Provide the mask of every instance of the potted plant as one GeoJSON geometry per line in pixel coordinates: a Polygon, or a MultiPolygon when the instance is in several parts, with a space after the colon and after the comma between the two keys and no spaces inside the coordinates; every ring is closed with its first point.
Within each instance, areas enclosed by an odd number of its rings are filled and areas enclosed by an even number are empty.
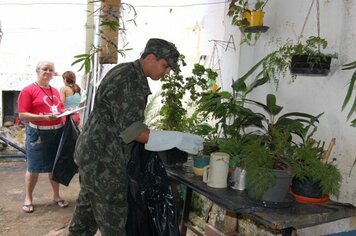
{"type": "Polygon", "coordinates": [[[232,24],[238,26],[240,29],[243,37],[241,43],[241,44],[246,43],[251,46],[257,41],[261,34],[261,32],[266,32],[269,28],[263,25],[263,20],[265,12],[264,13],[263,9],[268,1],[257,0],[257,1],[252,9],[248,9],[248,0],[232,0],[229,6],[228,14],[232,19],[232,24]],[[254,33],[254,38],[253,36],[254,33]]]}
{"type": "Polygon", "coordinates": [[[281,115],[282,107],[277,105],[275,95],[269,93],[266,98],[266,104],[261,103],[253,100],[245,99],[246,102],[261,109],[266,113],[255,112],[255,117],[260,120],[255,131],[249,134],[241,152],[241,157],[243,161],[243,165],[246,169],[246,187],[251,197],[255,199],[270,202],[283,202],[288,192],[288,188],[292,177],[292,171],[288,161],[290,157],[294,153],[296,148],[295,141],[295,136],[301,138],[305,137],[306,127],[314,125],[320,115],[314,116],[306,113],[292,112],[281,115]],[[281,177],[280,179],[285,185],[284,187],[272,190],[270,188],[275,186],[277,177],[281,177]],[[280,192],[280,196],[276,195],[280,192]]]}
{"type": "Polygon", "coordinates": [[[302,42],[294,43],[289,39],[276,50],[270,53],[253,66],[248,72],[243,75],[240,79],[245,80],[250,76],[255,73],[257,74],[254,80],[256,81],[260,81],[260,85],[272,80],[278,85],[278,77],[284,77],[287,71],[290,70],[293,79],[295,79],[297,75],[326,75],[330,69],[330,65],[325,65],[326,62],[330,62],[332,58],[337,58],[336,53],[322,53],[319,47],[326,48],[328,42],[324,39],[316,36],[310,36],[303,44],[302,42]],[[305,63],[301,63],[298,59],[306,59],[305,63]]]}
{"type": "Polygon", "coordinates": [[[244,132],[247,127],[258,125],[256,123],[260,122],[259,118],[256,118],[255,113],[248,108],[244,107],[244,97],[256,87],[260,84],[255,82],[249,85],[244,82],[246,81],[238,80],[233,82],[232,87],[232,92],[228,91],[221,91],[220,88],[211,93],[204,93],[198,102],[198,109],[204,117],[210,117],[215,123],[215,127],[213,131],[214,136],[219,149],[219,151],[227,153],[230,155],[229,166],[230,173],[232,173],[241,162],[240,154],[243,146],[247,140],[248,135],[244,132]]]}
{"type": "MultiPolygon", "coordinates": [[[[165,76],[161,79],[162,85],[161,95],[162,101],[162,105],[159,110],[159,117],[156,128],[163,130],[171,130],[185,132],[199,135],[206,139],[205,146],[214,141],[213,137],[214,129],[208,122],[208,119],[201,114],[199,110],[196,109],[197,103],[202,94],[208,94],[213,93],[213,88],[216,87],[216,81],[217,73],[210,69],[199,64],[195,64],[192,70],[192,75],[188,77],[184,77],[179,71],[176,71],[171,74],[165,76]]],[[[184,55],[180,55],[179,62],[180,66],[185,66],[184,55]]],[[[181,160],[178,161],[181,163],[187,161],[187,155],[181,160]]],[[[170,158],[169,162],[177,162],[171,159],[170,158]]],[[[204,152],[207,153],[207,146],[204,152]]]]}
{"type": "Polygon", "coordinates": [[[321,49],[325,49],[328,43],[325,39],[318,37],[311,36],[307,40],[305,45],[299,44],[296,45],[294,54],[293,54],[291,59],[290,70],[292,74],[307,75],[318,75],[327,76],[330,71],[330,66],[332,58],[336,58],[336,54],[327,54],[321,53],[321,49]]]}
{"type": "MultiPolygon", "coordinates": [[[[294,177],[292,182],[291,191],[295,196],[297,201],[311,203],[319,203],[329,199],[329,193],[338,196],[342,179],[340,171],[333,165],[334,159],[328,163],[328,159],[332,146],[330,144],[328,150],[324,151],[324,144],[309,137],[305,142],[301,143],[291,157],[290,161],[294,177]]],[[[334,139],[333,138],[331,144],[332,144],[334,139]]]]}
{"type": "Polygon", "coordinates": [[[203,114],[203,110],[199,109],[201,102],[201,97],[209,96],[213,96],[218,92],[218,87],[216,83],[216,79],[218,75],[216,72],[199,64],[195,64],[192,72],[192,76],[185,78],[187,82],[186,81],[185,89],[188,93],[189,99],[188,106],[190,110],[194,110],[191,117],[189,124],[188,132],[204,137],[204,149],[199,153],[203,156],[210,156],[210,154],[214,152],[219,151],[217,140],[217,133],[218,128],[215,124],[211,116],[203,114]]]}
{"type": "MultiPolygon", "coordinates": [[[[201,155],[208,158],[213,150],[214,151],[220,151],[229,154],[229,171],[230,177],[240,162],[239,154],[244,141],[242,135],[244,127],[248,126],[254,122],[253,118],[250,121],[248,114],[253,113],[243,106],[243,98],[251,91],[253,86],[246,86],[245,81],[234,81],[232,87],[233,92],[223,91],[215,86],[212,86],[210,92],[202,93],[200,98],[197,102],[197,110],[206,119],[210,119],[212,123],[215,123],[215,126],[209,126],[203,129],[205,124],[194,126],[196,130],[193,133],[208,137],[204,145],[204,149],[201,155]],[[206,151],[211,148],[212,151],[206,151]]],[[[232,186],[235,184],[230,181],[230,185],[232,186]]],[[[193,157],[193,161],[195,158],[197,159],[201,157],[193,157]]]]}

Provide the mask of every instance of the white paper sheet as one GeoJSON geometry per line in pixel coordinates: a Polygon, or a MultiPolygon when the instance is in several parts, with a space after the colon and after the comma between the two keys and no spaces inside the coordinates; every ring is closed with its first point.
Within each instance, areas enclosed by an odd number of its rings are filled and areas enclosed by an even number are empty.
{"type": "Polygon", "coordinates": [[[58,118],[73,114],[74,113],[75,113],[86,108],[86,106],[82,106],[84,107],[80,107],[72,110],[68,110],[56,116],[58,118]]]}

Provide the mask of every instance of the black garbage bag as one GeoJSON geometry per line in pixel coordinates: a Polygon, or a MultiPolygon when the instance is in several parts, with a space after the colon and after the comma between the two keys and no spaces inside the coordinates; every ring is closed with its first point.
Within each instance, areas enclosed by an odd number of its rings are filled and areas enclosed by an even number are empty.
{"type": "Polygon", "coordinates": [[[157,152],[148,151],[144,149],[144,144],[135,143],[132,152],[131,158],[127,166],[128,184],[128,216],[126,224],[126,231],[129,236],[179,236],[179,230],[173,193],[166,171],[162,162],[158,156],[157,152]]]}
{"type": "Polygon", "coordinates": [[[52,172],[52,179],[57,182],[66,186],[68,186],[70,182],[73,177],[78,171],[78,167],[74,161],[74,153],[76,142],[80,132],[78,128],[70,116],[67,116],[64,128],[56,156],[52,172]]]}

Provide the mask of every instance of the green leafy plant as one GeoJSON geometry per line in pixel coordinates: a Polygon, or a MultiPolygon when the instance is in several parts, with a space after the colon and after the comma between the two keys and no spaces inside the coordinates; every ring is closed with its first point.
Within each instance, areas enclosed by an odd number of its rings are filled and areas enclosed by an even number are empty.
{"type": "MultiPolygon", "coordinates": [[[[102,16],[99,12],[101,11],[101,7],[91,14],[98,14],[101,21],[99,26],[107,26],[110,30],[115,31],[120,31],[119,34],[124,35],[126,30],[125,26],[125,22],[133,22],[135,24],[135,19],[137,15],[135,8],[130,4],[125,3],[121,3],[120,8],[120,18],[114,21],[110,20],[104,20],[102,16]],[[129,12],[133,12],[130,19],[122,20],[127,14],[129,12]]],[[[80,66],[78,71],[84,70],[84,73],[87,74],[91,72],[95,58],[95,56],[103,49],[99,46],[91,45],[91,47],[87,53],[79,54],[74,56],[75,60],[71,63],[71,67],[77,64],[80,66]]],[[[125,57],[127,51],[133,50],[132,48],[128,48],[128,43],[124,43],[124,44],[120,50],[116,45],[110,45],[116,49],[116,53],[120,54],[123,57],[125,57]]],[[[102,35],[97,35],[102,38],[102,35]]]]}
{"type": "Polygon", "coordinates": [[[259,0],[255,3],[253,8],[249,10],[248,2],[249,4],[248,0],[231,0],[231,2],[229,6],[228,16],[232,17],[232,22],[231,20],[232,25],[235,25],[239,27],[241,31],[242,35],[242,37],[241,44],[245,43],[251,46],[254,45],[261,35],[261,31],[255,32],[248,32],[247,30],[250,26],[248,18],[249,18],[249,14],[254,11],[262,11],[266,4],[267,4],[268,0],[265,1],[259,0]]]}
{"type": "Polygon", "coordinates": [[[290,159],[290,163],[293,173],[294,177],[303,182],[307,180],[313,183],[319,183],[322,191],[322,195],[327,194],[333,194],[337,197],[339,194],[342,177],[340,171],[333,164],[334,160],[324,163],[323,158],[325,154],[324,147],[324,143],[321,144],[321,141],[317,141],[309,137],[305,142],[300,144],[293,154],[290,159]]]}
{"type": "MultiPolygon", "coordinates": [[[[337,54],[333,53],[324,53],[320,50],[327,48],[327,41],[322,38],[314,36],[310,36],[304,43],[299,42],[295,44],[289,39],[276,50],[270,53],[263,58],[248,70],[240,79],[245,81],[248,78],[253,75],[256,76],[252,79],[255,81],[260,81],[261,85],[266,82],[271,81],[275,82],[278,87],[278,82],[280,77],[285,77],[286,73],[290,67],[292,58],[295,55],[308,55],[308,60],[312,63],[317,64],[326,59],[326,57],[337,58],[337,54]]],[[[293,80],[296,78],[297,74],[291,74],[293,80]]]]}
{"type": "Polygon", "coordinates": [[[232,83],[232,92],[228,91],[223,91],[219,89],[213,93],[203,94],[200,99],[198,109],[203,115],[205,117],[211,116],[214,121],[215,121],[218,132],[217,136],[223,139],[239,139],[245,127],[252,125],[255,125],[256,119],[252,111],[244,106],[244,100],[249,93],[256,87],[260,86],[260,81],[254,82],[249,85],[248,86],[244,80],[240,79],[232,83]]]}
{"type": "MultiPolygon", "coordinates": [[[[355,89],[356,75],[356,70],[355,70],[352,75],[350,79],[350,81],[347,92],[344,99],[342,107],[342,109],[343,111],[346,107],[351,101],[351,99],[355,89]]],[[[353,101],[353,102],[351,105],[351,107],[347,116],[347,120],[349,120],[356,110],[356,96],[354,96],[353,101]]],[[[356,69],[356,61],[355,61],[348,63],[344,64],[342,70],[349,70],[356,69]]],[[[356,119],[353,119],[351,122],[351,126],[356,127],[356,119]]]]}
{"type": "MultiPolygon", "coordinates": [[[[210,69],[199,64],[195,64],[192,70],[192,75],[188,77],[184,77],[180,72],[175,72],[162,78],[162,89],[161,93],[162,101],[162,106],[159,113],[160,115],[160,128],[166,130],[173,130],[193,133],[203,136],[208,140],[213,140],[214,136],[215,128],[208,124],[208,119],[201,114],[200,110],[196,109],[198,101],[202,95],[212,93],[211,87],[216,84],[217,73],[210,69]]],[[[184,55],[179,58],[179,63],[181,66],[185,66],[184,55]]]]}
{"type": "MultiPolygon", "coordinates": [[[[163,104],[159,112],[160,116],[161,129],[166,130],[185,131],[187,128],[187,111],[183,105],[183,98],[186,91],[184,86],[185,82],[184,77],[177,71],[173,71],[173,73],[165,76],[161,78],[162,85],[161,90],[162,104],[163,104]]],[[[181,55],[178,62],[180,66],[185,66],[184,55],[181,55]]]]}
{"type": "MultiPolygon", "coordinates": [[[[208,68],[198,64],[195,64],[190,77],[185,77],[179,72],[173,72],[172,74],[164,76],[161,80],[162,82],[162,90],[161,94],[163,107],[162,105],[160,112],[162,127],[160,127],[167,130],[188,131],[193,131],[193,133],[204,133],[208,134],[211,130],[210,127],[205,124],[197,127],[196,124],[202,124],[203,118],[199,113],[199,111],[195,111],[191,114],[188,114],[188,110],[194,110],[197,101],[203,93],[210,93],[210,86],[215,83],[217,73],[208,68]]],[[[179,63],[181,66],[185,66],[184,55],[179,58],[179,63]]]]}
{"type": "Polygon", "coordinates": [[[215,139],[220,151],[228,153],[231,159],[237,158],[240,159],[240,153],[248,135],[245,131],[246,128],[258,125],[260,119],[256,117],[254,112],[244,106],[244,99],[250,92],[262,83],[259,81],[255,81],[250,84],[246,84],[246,81],[242,80],[238,80],[232,82],[232,91],[222,91],[220,88],[213,92],[209,93],[204,93],[198,101],[198,105],[197,110],[205,117],[209,117],[215,123],[215,127],[212,130],[212,135],[215,139]]]}
{"type": "MultiPolygon", "coordinates": [[[[209,117],[203,115],[201,111],[197,108],[200,102],[199,99],[204,95],[215,93],[217,73],[211,69],[195,63],[192,71],[192,75],[188,77],[184,77],[180,72],[175,72],[162,78],[162,89],[161,93],[162,101],[162,105],[159,112],[160,115],[158,128],[165,130],[174,130],[196,134],[204,138],[204,149],[197,155],[208,156],[213,152],[218,150],[216,139],[217,127],[213,125],[209,117]]],[[[184,55],[179,58],[179,63],[181,66],[185,66],[184,55]]]]}
{"type": "MultiPolygon", "coordinates": [[[[101,48],[97,47],[94,45],[92,45],[90,50],[89,53],[79,54],[74,56],[75,59],[76,60],[71,63],[71,67],[77,64],[81,65],[80,66],[78,70],[79,71],[80,71],[84,69],[84,73],[87,74],[91,72],[94,59],[95,55],[98,54],[99,51],[101,51],[101,48]]],[[[126,54],[126,52],[132,50],[132,48],[124,48],[117,50],[117,53],[124,57],[126,54]]]]}
{"type": "Polygon", "coordinates": [[[266,97],[266,104],[261,103],[253,100],[245,99],[246,102],[263,110],[265,114],[259,112],[255,112],[255,118],[261,122],[255,122],[257,129],[248,135],[248,141],[244,143],[241,153],[241,158],[243,161],[243,165],[246,169],[246,187],[256,189],[256,198],[261,198],[263,194],[275,181],[275,177],[273,169],[286,170],[290,170],[289,163],[289,159],[293,154],[297,148],[296,143],[297,136],[302,142],[307,136],[308,131],[310,127],[314,127],[319,118],[322,114],[315,116],[306,113],[294,112],[286,113],[281,115],[283,108],[276,103],[276,96],[269,93],[266,97]]]}

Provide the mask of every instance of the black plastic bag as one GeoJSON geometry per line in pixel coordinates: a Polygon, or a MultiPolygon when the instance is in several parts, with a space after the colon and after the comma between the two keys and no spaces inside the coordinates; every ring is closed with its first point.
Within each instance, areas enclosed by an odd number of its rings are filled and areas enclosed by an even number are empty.
{"type": "Polygon", "coordinates": [[[78,128],[70,116],[67,116],[64,128],[56,156],[52,172],[52,179],[57,182],[66,186],[68,186],[70,182],[73,177],[78,171],[78,167],[74,161],[74,153],[76,142],[80,132],[78,128]]]}
{"type": "Polygon", "coordinates": [[[179,236],[179,229],[177,220],[176,209],[172,190],[166,171],[162,162],[158,156],[157,152],[148,151],[144,149],[144,144],[135,143],[132,152],[131,158],[127,166],[128,184],[128,216],[126,226],[126,231],[129,236],[179,236]]]}

